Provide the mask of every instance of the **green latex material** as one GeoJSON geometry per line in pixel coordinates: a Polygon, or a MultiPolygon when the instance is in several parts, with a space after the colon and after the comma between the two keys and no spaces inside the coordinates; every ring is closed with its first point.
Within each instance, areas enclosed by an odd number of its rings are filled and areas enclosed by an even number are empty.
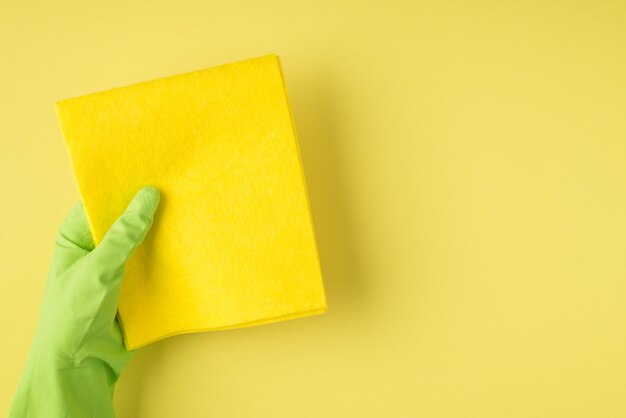
{"type": "Polygon", "coordinates": [[[39,322],[27,363],[16,392],[10,414],[10,418],[39,417],[114,417],[113,398],[115,383],[135,352],[125,350],[121,332],[116,316],[121,284],[125,263],[149,231],[159,200],[159,192],[153,187],[145,187],[137,193],[122,216],[113,225],[98,246],[94,245],[82,204],[75,206],[63,224],[57,236],[55,250],[42,304],[39,322]]]}

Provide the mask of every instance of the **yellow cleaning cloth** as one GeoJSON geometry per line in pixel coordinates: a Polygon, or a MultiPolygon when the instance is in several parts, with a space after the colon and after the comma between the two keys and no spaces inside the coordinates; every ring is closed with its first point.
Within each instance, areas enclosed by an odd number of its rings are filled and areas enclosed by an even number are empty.
{"type": "Polygon", "coordinates": [[[272,55],[147,82],[61,101],[57,105],[58,115],[94,240],[97,245],[138,189],[145,185],[155,185],[161,192],[161,202],[152,230],[127,265],[121,292],[118,315],[128,349],[133,349],[175,334],[249,326],[325,312],[326,303],[301,161],[279,59],[272,55]]]}

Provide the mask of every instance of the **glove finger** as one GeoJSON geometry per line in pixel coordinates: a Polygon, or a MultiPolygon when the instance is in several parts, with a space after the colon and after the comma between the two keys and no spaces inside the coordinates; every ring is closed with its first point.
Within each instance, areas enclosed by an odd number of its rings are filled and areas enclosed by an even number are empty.
{"type": "Polygon", "coordinates": [[[150,228],[154,218],[154,214],[159,204],[160,197],[159,192],[155,187],[147,186],[139,190],[128,206],[124,213],[119,217],[107,232],[102,240],[94,252],[94,255],[103,262],[107,263],[113,271],[122,268],[131,256],[136,248],[142,243],[150,228]]]}
{"type": "Polygon", "coordinates": [[[55,255],[53,261],[54,267],[60,271],[64,271],[78,260],[93,250],[95,247],[83,206],[80,201],[73,207],[64,221],[56,237],[55,244],[55,255]]]}

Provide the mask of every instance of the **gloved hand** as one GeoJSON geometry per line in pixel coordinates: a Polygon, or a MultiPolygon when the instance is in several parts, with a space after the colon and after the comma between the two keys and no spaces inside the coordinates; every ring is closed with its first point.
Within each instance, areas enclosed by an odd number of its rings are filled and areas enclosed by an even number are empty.
{"type": "Polygon", "coordinates": [[[114,417],[112,400],[116,381],[134,354],[125,349],[120,328],[116,318],[121,283],[126,262],[149,231],[159,202],[159,191],[153,187],[145,187],[137,193],[122,216],[112,226],[99,245],[95,249],[82,204],[74,207],[60,229],[42,304],[39,322],[30,354],[13,402],[10,417],[20,418],[93,417],[114,417]]]}

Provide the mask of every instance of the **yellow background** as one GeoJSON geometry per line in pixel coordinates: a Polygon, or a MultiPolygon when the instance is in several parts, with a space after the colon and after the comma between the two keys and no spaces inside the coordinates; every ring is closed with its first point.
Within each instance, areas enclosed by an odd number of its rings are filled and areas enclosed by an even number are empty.
{"type": "Polygon", "coordinates": [[[274,52],[281,55],[301,146],[329,304],[328,314],[248,329],[174,337],[140,350],[117,386],[116,407],[121,417],[625,417],[626,411],[626,3],[619,1],[427,1],[381,2],[323,0],[254,2],[124,1],[88,2],[2,2],[0,6],[0,330],[0,411],[7,411],[33,336],[56,230],[78,195],[52,104],[59,99],[274,52]]]}

